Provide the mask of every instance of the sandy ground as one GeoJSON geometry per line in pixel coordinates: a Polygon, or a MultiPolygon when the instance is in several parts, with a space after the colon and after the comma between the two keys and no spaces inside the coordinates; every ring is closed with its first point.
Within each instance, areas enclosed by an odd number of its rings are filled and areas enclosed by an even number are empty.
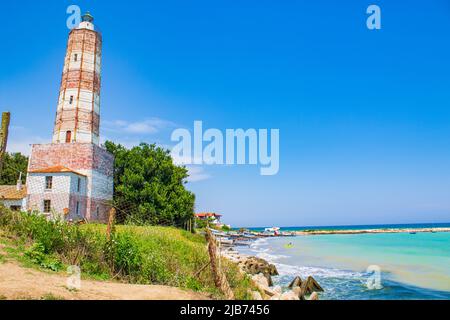
{"type": "Polygon", "coordinates": [[[208,296],[202,294],[167,286],[151,285],[135,285],[109,282],[86,280],[82,280],[80,290],[74,291],[69,290],[67,286],[67,278],[64,274],[48,273],[22,267],[16,262],[12,261],[0,262],[0,299],[42,299],[46,297],[52,296],[59,299],[74,300],[203,300],[208,299],[208,296]]]}

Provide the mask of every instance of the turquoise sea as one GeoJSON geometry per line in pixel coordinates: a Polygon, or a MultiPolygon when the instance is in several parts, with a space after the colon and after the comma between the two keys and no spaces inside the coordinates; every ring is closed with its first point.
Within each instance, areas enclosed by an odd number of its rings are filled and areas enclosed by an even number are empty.
{"type": "MultiPolygon", "coordinates": [[[[273,278],[275,283],[285,287],[297,274],[304,278],[310,275],[315,277],[325,290],[321,295],[321,299],[450,299],[450,233],[445,231],[440,233],[419,233],[415,234],[403,233],[374,234],[336,235],[317,235],[258,239],[248,248],[239,248],[242,252],[259,256],[277,265],[280,275],[273,278]],[[380,269],[380,276],[381,286],[375,289],[367,287],[367,282],[375,276],[373,270],[380,269]]],[[[450,224],[437,224],[433,225],[406,225],[327,227],[329,229],[365,229],[423,227],[448,227],[450,224]]],[[[313,229],[311,226],[304,228],[283,228],[287,230],[313,229]]],[[[323,226],[316,229],[325,229],[323,226]]]]}

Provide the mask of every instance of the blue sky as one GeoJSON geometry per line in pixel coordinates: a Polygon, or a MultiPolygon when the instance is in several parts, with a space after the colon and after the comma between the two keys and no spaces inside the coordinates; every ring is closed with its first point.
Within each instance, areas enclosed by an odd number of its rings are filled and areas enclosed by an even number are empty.
{"type": "Polygon", "coordinates": [[[260,176],[258,166],[191,166],[192,180],[187,186],[197,195],[197,211],[215,211],[223,214],[225,222],[241,226],[333,225],[381,223],[450,222],[450,4],[447,0],[399,1],[232,1],[218,0],[113,2],[91,1],[25,1],[4,2],[0,5],[2,14],[0,62],[0,110],[8,109],[13,113],[9,150],[27,152],[28,144],[50,142],[68,32],[66,7],[77,3],[83,11],[90,10],[103,34],[102,110],[101,136],[131,146],[141,141],[170,146],[170,133],[179,126],[192,129],[194,120],[202,120],[205,128],[280,128],[280,172],[274,176],[260,176]],[[380,5],[382,12],[382,30],[371,31],[366,28],[366,8],[371,4],[380,5]]]}

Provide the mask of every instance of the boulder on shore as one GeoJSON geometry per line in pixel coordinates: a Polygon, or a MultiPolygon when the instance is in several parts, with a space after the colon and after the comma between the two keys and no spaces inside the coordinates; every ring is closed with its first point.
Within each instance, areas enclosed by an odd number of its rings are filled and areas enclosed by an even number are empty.
{"type": "Polygon", "coordinates": [[[300,300],[299,296],[294,292],[290,290],[290,291],[285,292],[280,296],[280,300],[300,300]]]}
{"type": "Polygon", "coordinates": [[[292,289],[293,288],[297,287],[301,287],[303,281],[302,280],[300,276],[296,276],[289,285],[288,288],[292,289]]]}
{"type": "Polygon", "coordinates": [[[325,291],[323,289],[315,279],[311,276],[310,276],[302,283],[301,288],[302,294],[305,295],[311,294],[314,292],[321,292],[325,291]]]}
{"type": "Polygon", "coordinates": [[[252,291],[251,293],[253,301],[254,300],[263,300],[262,295],[261,296],[260,292],[256,291],[252,291]]]}
{"type": "Polygon", "coordinates": [[[265,260],[257,257],[248,257],[243,264],[243,269],[248,273],[253,275],[254,274],[262,273],[265,275],[269,275],[271,276],[278,275],[278,272],[275,266],[275,265],[269,263],[265,260]]]}
{"type": "Polygon", "coordinates": [[[261,273],[254,275],[251,277],[255,284],[260,288],[264,290],[269,287],[269,283],[266,277],[261,273]]]}
{"type": "Polygon", "coordinates": [[[308,300],[319,300],[319,297],[317,293],[315,292],[313,292],[310,296],[308,300]]]}
{"type": "Polygon", "coordinates": [[[300,299],[298,300],[305,300],[305,298],[303,294],[302,295],[302,291],[301,287],[293,287],[292,290],[293,293],[297,295],[296,296],[300,299]]]}
{"type": "Polygon", "coordinates": [[[301,277],[297,276],[293,280],[289,285],[289,289],[290,287],[294,293],[298,296],[300,300],[304,300],[305,299],[305,295],[311,295],[318,292],[323,292],[323,289],[318,283],[312,276],[310,276],[304,281],[302,281],[301,277]]]}

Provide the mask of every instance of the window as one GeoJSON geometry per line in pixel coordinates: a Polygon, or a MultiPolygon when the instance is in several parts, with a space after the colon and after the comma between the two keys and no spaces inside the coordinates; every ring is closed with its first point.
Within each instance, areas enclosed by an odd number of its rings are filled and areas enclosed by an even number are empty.
{"type": "Polygon", "coordinates": [[[76,214],[79,215],[79,209],[80,205],[79,201],[77,201],[76,206],[76,214]]]}
{"type": "Polygon", "coordinates": [[[71,131],[67,131],[66,133],[66,137],[65,141],[66,143],[70,143],[71,141],[71,131]]]}
{"type": "Polygon", "coordinates": [[[45,179],[45,188],[48,190],[52,189],[52,176],[46,176],[45,179]]]}
{"type": "Polygon", "coordinates": [[[51,209],[51,201],[49,200],[44,200],[44,213],[50,213],[51,209]]]}
{"type": "Polygon", "coordinates": [[[80,192],[81,188],[81,178],[78,177],[77,184],[77,192],[80,192]]]}
{"type": "Polygon", "coordinates": [[[99,217],[99,206],[97,206],[96,209],[96,215],[98,219],[99,217]]]}
{"type": "Polygon", "coordinates": [[[74,97],[72,94],[69,98],[69,103],[70,105],[73,104],[74,97]]]}
{"type": "Polygon", "coordinates": [[[78,54],[74,54],[74,61],[77,62],[78,60],[78,54]]]}
{"type": "Polygon", "coordinates": [[[12,211],[20,211],[21,210],[21,206],[15,205],[11,205],[10,208],[12,211]]]}

